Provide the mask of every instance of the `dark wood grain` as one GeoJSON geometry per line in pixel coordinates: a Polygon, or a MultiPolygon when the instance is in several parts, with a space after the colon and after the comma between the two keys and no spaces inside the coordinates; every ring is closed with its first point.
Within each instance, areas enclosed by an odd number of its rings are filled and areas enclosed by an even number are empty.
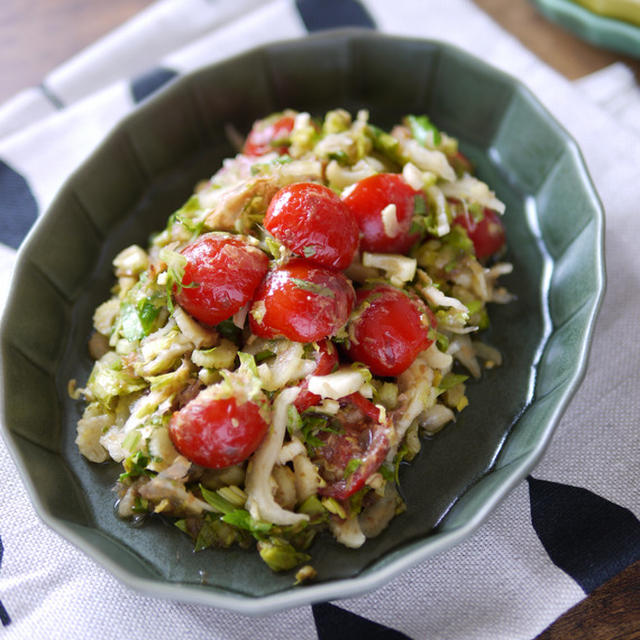
{"type": "Polygon", "coordinates": [[[640,561],[637,562],[600,587],[587,598],[575,606],[537,637],[536,640],[640,640],[640,561]]]}
{"type": "MultiPolygon", "coordinates": [[[[21,89],[39,84],[49,71],[150,4],[152,0],[0,0],[0,103],[21,89]]],[[[547,20],[526,0],[475,0],[476,4],[483,9],[541,59],[569,79],[578,78],[620,60],[628,64],[640,79],[640,62],[587,44],[547,20]]],[[[536,640],[640,640],[640,561],[611,580],[565,614],[540,635],[536,640]]]]}
{"type": "Polygon", "coordinates": [[[150,4],[152,0],[0,0],[0,103],[20,90],[40,83],[48,72],[150,4]]]}
{"type": "Polygon", "coordinates": [[[541,59],[569,79],[576,79],[605,67],[617,61],[623,61],[634,70],[636,77],[640,79],[640,62],[636,59],[602,49],[581,40],[566,30],[550,21],[537,10],[534,5],[526,0],[474,0],[476,4],[485,11],[541,59]]]}

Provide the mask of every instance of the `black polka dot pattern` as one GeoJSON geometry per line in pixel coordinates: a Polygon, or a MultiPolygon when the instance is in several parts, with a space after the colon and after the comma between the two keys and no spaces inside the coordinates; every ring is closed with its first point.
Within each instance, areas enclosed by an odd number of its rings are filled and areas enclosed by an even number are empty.
{"type": "Polygon", "coordinates": [[[29,184],[23,176],[5,162],[0,159],[0,242],[13,248],[17,248],[26,235],[38,216],[38,206],[29,184]]]}
{"type": "Polygon", "coordinates": [[[176,71],[162,67],[156,67],[132,80],[130,88],[132,96],[135,102],[138,103],[152,94],[172,79],[178,75],[176,71]]]}
{"type": "MultiPolygon", "coordinates": [[[[4,627],[10,624],[11,620],[9,615],[1,601],[0,602],[0,621],[4,627]]],[[[3,545],[0,537],[0,569],[2,564],[3,550],[3,545]]]]}
{"type": "Polygon", "coordinates": [[[532,524],[551,560],[574,579],[588,594],[640,558],[640,523],[631,511],[607,500],[586,489],[528,477],[532,524]]]}
{"type": "Polygon", "coordinates": [[[296,6],[307,30],[311,32],[334,28],[347,27],[355,27],[376,28],[375,22],[364,6],[356,0],[296,0],[296,6]]]}
{"type": "Polygon", "coordinates": [[[328,603],[312,605],[313,613],[319,640],[352,640],[363,638],[370,640],[407,640],[408,636],[398,631],[367,619],[336,606],[328,603]]]}

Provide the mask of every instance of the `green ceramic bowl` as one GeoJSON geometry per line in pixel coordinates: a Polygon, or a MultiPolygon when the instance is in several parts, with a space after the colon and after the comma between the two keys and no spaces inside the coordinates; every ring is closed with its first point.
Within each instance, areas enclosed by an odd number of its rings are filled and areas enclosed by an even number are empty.
{"type": "Polygon", "coordinates": [[[351,596],[375,588],[402,571],[470,536],[501,499],[535,466],[583,373],[592,327],[603,288],[601,207],[575,143],[520,83],[455,48],[436,42],[390,37],[359,31],[340,31],[263,47],[181,78],[129,115],[70,179],[22,247],[2,328],[4,380],[4,429],[37,510],[44,521],[131,586],[151,594],[257,614],[312,602],[351,596]],[[211,174],[231,151],[222,126],[230,122],[243,132],[260,116],[287,106],[320,114],[331,107],[369,108],[373,122],[388,126],[407,113],[427,112],[441,128],[460,139],[462,147],[508,207],[505,220],[514,272],[504,282],[518,297],[514,304],[494,307],[487,340],[503,352],[505,363],[469,386],[470,405],[455,423],[425,443],[417,461],[402,470],[401,485],[409,508],[380,536],[354,551],[338,545],[328,535],[315,542],[311,553],[320,578],[313,585],[294,587],[292,574],[273,574],[252,551],[237,550],[193,552],[191,542],[175,528],[158,520],[134,529],[114,515],[112,486],[118,470],[113,464],[94,465],[80,456],[74,444],[75,426],[82,407],[67,396],[68,379],[86,380],[92,365],[86,350],[94,307],[106,298],[112,282],[110,260],[121,249],[132,242],[143,243],[187,197],[196,181],[211,174]]]}
{"type": "MultiPolygon", "coordinates": [[[[584,40],[601,47],[640,58],[640,28],[637,24],[594,12],[585,7],[571,0],[531,0],[545,16],[584,40]]],[[[634,15],[634,22],[638,21],[638,16],[634,15]]],[[[603,2],[602,7],[606,8],[607,4],[603,2]]]]}

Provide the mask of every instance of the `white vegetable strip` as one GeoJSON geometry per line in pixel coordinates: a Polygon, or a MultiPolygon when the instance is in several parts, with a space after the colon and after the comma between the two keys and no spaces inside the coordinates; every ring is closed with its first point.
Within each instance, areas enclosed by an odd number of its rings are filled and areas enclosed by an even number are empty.
{"type": "Polygon", "coordinates": [[[356,392],[365,384],[365,379],[359,371],[348,369],[344,369],[322,376],[310,376],[308,383],[308,390],[324,398],[328,398],[336,400],[356,392]]]}
{"type": "Polygon", "coordinates": [[[459,181],[441,185],[442,192],[447,196],[457,198],[466,199],[484,206],[496,211],[501,214],[505,212],[505,205],[495,197],[495,193],[491,191],[487,185],[473,176],[466,174],[459,181]]]}
{"type": "Polygon", "coordinates": [[[393,285],[402,286],[404,282],[408,282],[412,280],[416,273],[417,263],[416,259],[397,254],[387,254],[371,253],[364,251],[362,257],[362,266],[380,268],[386,272],[393,285]]]}
{"type": "Polygon", "coordinates": [[[405,180],[410,186],[416,190],[420,191],[424,185],[424,181],[422,172],[412,163],[408,162],[403,166],[402,174],[405,180]]]}
{"type": "Polygon", "coordinates": [[[422,355],[427,365],[432,368],[436,368],[445,371],[450,370],[453,362],[453,358],[450,354],[441,352],[438,348],[436,343],[434,341],[422,355]]]}
{"type": "Polygon", "coordinates": [[[211,329],[207,329],[201,325],[193,318],[189,315],[178,305],[174,310],[173,316],[178,327],[187,340],[193,343],[196,348],[204,348],[211,347],[217,343],[219,338],[216,331],[211,329]]]}
{"type": "Polygon", "coordinates": [[[459,299],[447,296],[441,291],[431,284],[430,286],[421,288],[425,298],[435,306],[452,308],[465,313],[469,313],[468,308],[459,299]]]}
{"type": "Polygon", "coordinates": [[[376,170],[366,162],[360,160],[350,167],[343,167],[335,160],[331,160],[327,166],[326,175],[328,180],[331,185],[340,189],[344,189],[367,177],[375,174],[376,170]]]}
{"type": "Polygon", "coordinates": [[[420,421],[420,425],[427,433],[432,434],[437,432],[448,422],[455,420],[455,415],[451,409],[441,404],[435,404],[435,405],[425,410],[422,415],[420,421]]]}
{"type": "Polygon", "coordinates": [[[272,423],[263,442],[254,455],[249,465],[246,477],[247,506],[252,518],[281,525],[291,525],[310,519],[306,514],[298,514],[284,509],[277,504],[271,492],[271,474],[281,449],[286,429],[288,408],[295,400],[299,392],[298,386],[282,390],[274,402],[272,423]]]}
{"type": "Polygon", "coordinates": [[[397,215],[397,209],[395,203],[390,203],[381,211],[381,215],[384,231],[386,236],[392,238],[396,237],[400,231],[397,215]]]}
{"type": "Polygon", "coordinates": [[[430,198],[436,207],[436,219],[437,223],[436,234],[441,237],[451,232],[446,210],[446,201],[443,192],[437,187],[433,185],[427,188],[427,192],[430,198]]]}
{"type": "Polygon", "coordinates": [[[331,530],[338,542],[350,548],[357,548],[363,545],[366,540],[365,536],[361,529],[357,516],[344,520],[330,519],[329,524],[331,530]]]}
{"type": "Polygon", "coordinates": [[[405,145],[405,149],[411,162],[423,171],[431,171],[448,181],[452,182],[456,180],[456,174],[449,164],[446,156],[441,151],[427,149],[423,147],[415,140],[409,140],[405,145]]]}
{"type": "Polygon", "coordinates": [[[292,460],[298,455],[306,453],[305,447],[299,439],[294,437],[290,442],[282,446],[278,455],[277,464],[283,465],[292,460]]]}
{"type": "Polygon", "coordinates": [[[418,268],[418,277],[421,283],[415,286],[423,295],[427,301],[436,306],[443,307],[453,308],[464,313],[469,313],[467,306],[462,303],[459,299],[447,296],[444,293],[434,286],[432,280],[424,270],[418,268]]]}

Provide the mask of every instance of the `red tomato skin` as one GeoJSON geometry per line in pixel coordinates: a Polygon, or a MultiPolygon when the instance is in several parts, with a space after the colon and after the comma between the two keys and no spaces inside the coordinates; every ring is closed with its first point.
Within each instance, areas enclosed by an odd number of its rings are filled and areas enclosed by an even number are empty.
{"type": "Polygon", "coordinates": [[[205,324],[214,325],[230,317],[251,300],[255,290],[268,270],[269,260],[266,254],[239,236],[220,233],[211,233],[202,235],[183,249],[182,253],[187,260],[182,281],[183,287],[175,293],[176,302],[195,318],[205,324]]]}
{"type": "Polygon", "coordinates": [[[457,224],[463,227],[473,243],[476,256],[479,260],[483,260],[493,255],[502,249],[506,242],[506,236],[502,222],[499,215],[494,211],[488,208],[484,208],[483,213],[483,217],[480,221],[476,222],[468,212],[459,215],[453,219],[453,224],[457,224]]]}
{"type": "MultiPolygon", "coordinates": [[[[324,340],[318,343],[319,350],[315,352],[316,362],[316,367],[311,375],[326,375],[332,372],[339,361],[337,350],[331,341],[324,340]]],[[[293,403],[300,414],[310,407],[319,405],[322,401],[322,397],[308,390],[308,379],[304,379],[299,385],[301,390],[293,403]]]]}
{"type": "Polygon", "coordinates": [[[245,460],[258,448],[268,429],[268,425],[261,415],[257,404],[248,400],[238,405],[234,397],[217,399],[205,398],[202,393],[172,415],[169,425],[169,434],[174,445],[179,452],[193,462],[204,467],[217,469],[235,465],[245,460]]]}
{"type": "Polygon", "coordinates": [[[346,323],[355,301],[355,293],[349,280],[342,274],[313,264],[303,259],[293,259],[286,264],[269,272],[256,291],[253,304],[249,315],[251,331],[260,337],[269,338],[283,336],[291,340],[305,343],[316,342],[333,335],[346,323]],[[300,281],[308,282],[310,287],[302,288],[300,281]],[[321,289],[324,293],[320,293],[309,289],[321,289]]]}
{"type": "Polygon", "coordinates": [[[361,232],[360,248],[368,252],[405,254],[420,237],[419,233],[410,233],[414,213],[416,196],[424,197],[422,193],[414,189],[398,174],[381,173],[370,176],[360,181],[351,189],[346,190],[343,200],[354,215],[361,232]],[[399,231],[393,238],[386,234],[381,213],[388,204],[395,204],[399,231]]]}
{"type": "Polygon", "coordinates": [[[408,368],[420,352],[428,348],[433,341],[429,336],[429,329],[435,326],[435,318],[422,303],[390,285],[380,284],[371,289],[358,290],[357,299],[358,308],[355,312],[349,332],[356,338],[349,343],[348,355],[352,360],[364,363],[375,375],[386,376],[397,376],[408,368]]]}
{"type": "Polygon", "coordinates": [[[384,461],[390,448],[389,434],[391,427],[388,419],[381,421],[380,410],[361,394],[355,393],[343,398],[340,402],[342,406],[356,409],[349,420],[343,422],[343,431],[339,433],[324,433],[319,436],[326,443],[317,452],[317,462],[322,476],[327,482],[326,486],[319,489],[320,494],[341,500],[345,500],[362,488],[370,476],[377,471],[384,461]],[[345,477],[345,471],[349,461],[355,458],[362,462],[351,474],[345,477]]]}
{"type": "Polygon", "coordinates": [[[251,156],[260,156],[270,152],[276,151],[281,155],[288,151],[288,146],[284,145],[279,146],[275,146],[271,143],[288,138],[294,126],[295,119],[290,116],[284,116],[273,122],[268,124],[263,121],[256,122],[248,135],[243,148],[243,154],[251,156]]]}
{"type": "Polygon", "coordinates": [[[299,256],[303,256],[315,264],[340,270],[346,269],[352,261],[358,247],[359,239],[359,228],[355,218],[351,212],[338,196],[330,188],[314,183],[297,183],[283,188],[272,198],[265,216],[264,225],[267,230],[288,248],[299,256]]]}

